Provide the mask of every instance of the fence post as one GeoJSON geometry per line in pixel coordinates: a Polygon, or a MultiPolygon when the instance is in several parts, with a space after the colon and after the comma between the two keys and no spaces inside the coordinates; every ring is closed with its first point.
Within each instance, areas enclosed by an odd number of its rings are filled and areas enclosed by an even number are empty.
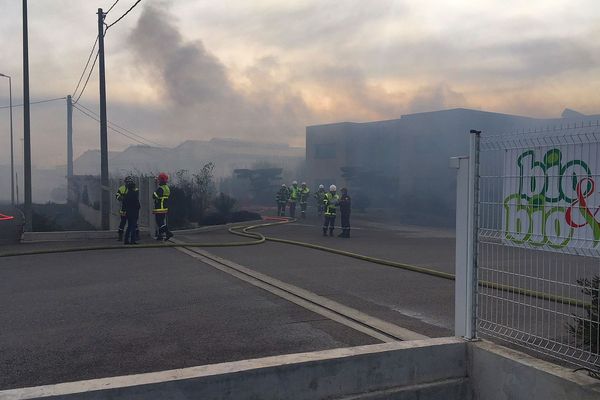
{"type": "Polygon", "coordinates": [[[457,168],[456,203],[456,228],[455,261],[455,336],[469,338],[470,336],[472,301],[472,290],[471,279],[467,272],[468,242],[469,186],[469,157],[450,157],[450,168],[457,168]]]}
{"type": "Polygon", "coordinates": [[[466,333],[465,337],[469,339],[477,339],[477,304],[478,282],[477,260],[479,212],[479,163],[480,137],[481,131],[471,130],[470,142],[468,192],[468,233],[467,238],[468,242],[467,249],[467,276],[469,280],[471,301],[470,306],[470,312],[471,318],[466,333]]]}

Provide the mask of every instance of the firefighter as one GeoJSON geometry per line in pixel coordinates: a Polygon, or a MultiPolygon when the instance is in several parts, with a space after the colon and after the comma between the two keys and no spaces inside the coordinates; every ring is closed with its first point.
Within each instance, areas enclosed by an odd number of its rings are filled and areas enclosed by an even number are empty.
{"type": "Polygon", "coordinates": [[[277,214],[277,216],[285,216],[285,210],[289,197],[289,192],[287,187],[286,184],[282,184],[279,190],[276,195],[276,200],[278,209],[277,214]]]}
{"type": "Polygon", "coordinates": [[[129,244],[136,245],[138,238],[138,225],[139,211],[141,207],[139,199],[139,192],[132,178],[131,180],[126,180],[126,192],[122,199],[122,205],[126,213],[127,225],[127,229],[125,232],[124,244],[128,245],[129,244]]]}
{"type": "Polygon", "coordinates": [[[165,236],[164,240],[168,240],[174,235],[169,231],[167,218],[168,210],[168,201],[170,194],[170,190],[167,184],[168,180],[168,175],[162,171],[157,177],[158,187],[153,193],[154,205],[153,213],[155,214],[155,218],[157,229],[156,236],[156,240],[163,240],[163,233],[165,236]]]}
{"type": "Polygon", "coordinates": [[[309,198],[310,190],[307,186],[306,182],[302,182],[299,192],[301,211],[301,215],[302,219],[306,219],[306,215],[307,203],[309,198]]]}
{"type": "Polygon", "coordinates": [[[127,192],[127,186],[126,188],[127,183],[132,177],[128,176],[124,179],[124,183],[120,186],[118,188],[117,192],[115,196],[117,200],[120,204],[120,211],[119,209],[120,220],[118,228],[118,241],[123,241],[124,228],[127,222],[127,218],[126,213],[123,202],[123,198],[127,192]]]}
{"type": "Polygon", "coordinates": [[[342,233],[337,237],[350,238],[350,223],[351,203],[351,199],[348,193],[347,188],[341,188],[341,196],[338,204],[340,209],[342,233]]]}
{"type": "MultiPolygon", "coordinates": [[[[115,196],[116,198],[121,204],[119,212],[120,217],[120,221],[118,229],[118,241],[123,241],[124,228],[127,222],[127,214],[123,203],[123,199],[126,194],[128,190],[127,187],[128,183],[134,183],[134,180],[132,176],[128,176],[124,178],[124,183],[119,187],[115,196]]],[[[139,229],[136,228],[135,234],[136,240],[139,240],[139,229]]]]}
{"type": "Polygon", "coordinates": [[[298,202],[300,195],[300,190],[298,187],[298,182],[293,180],[292,185],[289,189],[289,208],[290,216],[291,218],[295,218],[295,214],[296,204],[298,202]]]}
{"type": "Polygon", "coordinates": [[[324,216],[325,214],[323,229],[323,236],[327,236],[327,229],[329,229],[329,236],[333,236],[333,232],[335,227],[336,212],[336,208],[339,200],[339,195],[335,192],[337,192],[337,187],[332,184],[329,189],[329,192],[325,194],[324,203],[324,216]]]}
{"type": "Polygon", "coordinates": [[[316,200],[317,206],[318,215],[320,218],[323,214],[324,210],[324,202],[326,191],[325,193],[324,185],[320,184],[318,188],[317,192],[315,192],[314,196],[316,200]]]}

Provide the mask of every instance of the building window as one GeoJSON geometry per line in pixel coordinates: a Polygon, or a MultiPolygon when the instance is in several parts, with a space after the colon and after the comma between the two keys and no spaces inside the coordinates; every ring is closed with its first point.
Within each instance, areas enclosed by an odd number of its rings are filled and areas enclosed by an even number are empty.
{"type": "Polygon", "coordinates": [[[318,159],[331,159],[336,158],[335,144],[316,144],[315,147],[315,158],[318,159]]]}

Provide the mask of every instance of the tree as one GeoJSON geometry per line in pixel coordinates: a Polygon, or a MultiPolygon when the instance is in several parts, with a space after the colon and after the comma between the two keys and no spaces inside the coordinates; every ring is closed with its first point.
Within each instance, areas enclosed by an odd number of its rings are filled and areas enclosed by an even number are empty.
{"type": "Polygon", "coordinates": [[[180,170],[175,173],[174,185],[171,188],[170,206],[169,219],[173,227],[184,227],[191,222],[200,222],[204,216],[205,212],[212,202],[214,191],[213,173],[214,167],[213,163],[209,162],[197,173],[190,175],[189,170],[180,170]]]}
{"type": "Polygon", "coordinates": [[[254,202],[260,204],[269,204],[274,201],[274,197],[277,187],[276,181],[280,181],[283,168],[271,168],[247,169],[238,169],[234,170],[234,174],[240,179],[247,179],[250,183],[250,190],[253,196],[254,202]]]}

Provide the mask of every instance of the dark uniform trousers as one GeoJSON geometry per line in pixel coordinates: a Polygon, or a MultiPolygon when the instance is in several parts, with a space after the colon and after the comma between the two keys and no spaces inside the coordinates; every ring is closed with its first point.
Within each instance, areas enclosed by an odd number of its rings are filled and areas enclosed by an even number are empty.
{"type": "Polygon", "coordinates": [[[324,219],[323,232],[324,234],[328,228],[329,230],[330,235],[331,235],[335,227],[336,214],[332,214],[330,215],[326,214],[324,219]]]}

